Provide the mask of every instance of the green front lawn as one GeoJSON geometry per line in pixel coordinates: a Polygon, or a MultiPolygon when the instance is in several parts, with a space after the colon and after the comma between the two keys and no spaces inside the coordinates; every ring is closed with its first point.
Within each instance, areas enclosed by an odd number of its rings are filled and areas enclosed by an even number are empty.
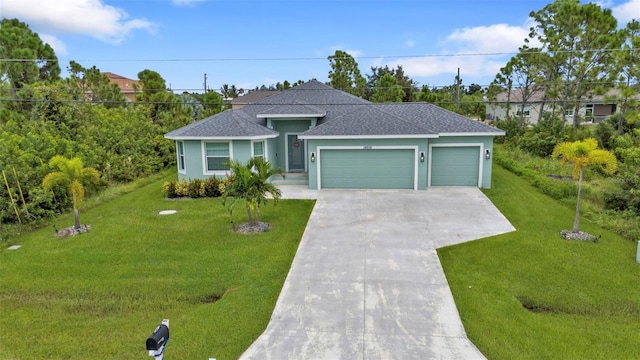
{"type": "MultiPolygon", "coordinates": [[[[290,266],[313,206],[313,201],[283,200],[274,208],[271,203],[262,210],[261,220],[271,224],[271,231],[257,235],[243,235],[230,232],[230,217],[218,199],[163,200],[161,190],[163,179],[80,213],[80,221],[94,227],[90,233],[64,239],[56,238],[52,226],[24,235],[17,242],[23,248],[13,251],[0,248],[0,359],[149,359],[144,342],[162,318],[170,319],[171,339],[165,352],[168,359],[235,359],[262,333],[266,326],[290,266]],[[178,214],[161,216],[158,211],[175,208],[178,214]]],[[[58,228],[73,225],[73,216],[69,214],[55,220],[58,228]]],[[[239,208],[234,213],[235,223],[246,221],[246,213],[239,208]]]]}
{"type": "Polygon", "coordinates": [[[516,228],[516,232],[440,249],[439,254],[468,336],[489,359],[640,359],[640,264],[636,264],[636,244],[600,228],[583,218],[580,229],[602,237],[598,243],[562,240],[558,232],[563,229],[570,229],[573,222],[574,208],[560,203],[540,193],[525,181],[497,166],[493,168],[493,189],[486,191],[487,195],[516,228]]]}

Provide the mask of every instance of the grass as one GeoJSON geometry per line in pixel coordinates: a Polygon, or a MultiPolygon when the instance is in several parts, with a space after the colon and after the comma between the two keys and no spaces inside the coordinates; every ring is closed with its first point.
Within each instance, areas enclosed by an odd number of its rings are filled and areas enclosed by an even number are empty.
{"type": "MultiPolygon", "coordinates": [[[[19,236],[14,242],[23,246],[20,250],[8,251],[4,245],[0,251],[0,359],[62,358],[67,359],[147,359],[145,341],[162,318],[170,319],[171,338],[166,351],[167,358],[186,359],[235,359],[261,334],[268,322],[312,209],[314,201],[282,200],[276,208],[270,205],[262,209],[261,220],[271,224],[271,231],[256,235],[235,234],[230,229],[230,218],[219,199],[207,199],[171,201],[162,199],[161,186],[169,177],[165,176],[136,190],[126,189],[112,196],[107,193],[101,203],[91,203],[80,215],[81,222],[93,225],[92,232],[64,239],[54,237],[53,226],[19,236]],[[159,216],[158,212],[167,209],[177,209],[176,215],[159,216]]],[[[72,213],[55,220],[58,229],[73,224],[72,213]]],[[[234,211],[235,223],[244,222],[244,211],[234,211]]]]}
{"type": "Polygon", "coordinates": [[[640,265],[635,262],[636,244],[603,229],[583,218],[580,229],[602,237],[598,243],[563,240],[558,234],[561,229],[570,229],[573,221],[574,208],[543,195],[525,181],[498,166],[494,166],[492,190],[485,191],[487,195],[516,228],[515,232],[455,246],[440,249],[439,254],[468,336],[489,359],[640,359],[640,285],[640,265]]]}

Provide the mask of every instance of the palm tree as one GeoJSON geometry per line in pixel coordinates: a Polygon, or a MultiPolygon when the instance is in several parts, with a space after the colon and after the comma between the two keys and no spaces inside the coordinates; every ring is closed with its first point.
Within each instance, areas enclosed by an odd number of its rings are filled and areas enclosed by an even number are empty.
{"type": "Polygon", "coordinates": [[[280,190],[268,180],[274,176],[279,175],[284,177],[284,171],[280,168],[274,168],[271,163],[260,157],[253,157],[245,165],[236,160],[231,160],[227,163],[233,174],[233,179],[231,183],[225,187],[222,196],[224,206],[229,196],[235,200],[229,205],[230,214],[238,201],[244,199],[248,218],[250,224],[254,225],[259,222],[260,210],[261,205],[267,202],[267,194],[270,194],[276,205],[281,195],[280,190]]]}
{"type": "Polygon", "coordinates": [[[584,170],[587,166],[596,165],[602,165],[605,173],[610,174],[614,173],[617,168],[617,161],[614,154],[606,150],[601,149],[597,149],[597,139],[589,138],[583,141],[565,142],[556,145],[552,154],[553,158],[561,157],[563,165],[568,163],[573,165],[573,175],[574,179],[578,180],[578,189],[576,211],[572,232],[577,234],[579,226],[579,218],[581,199],[582,182],[583,178],[584,170]]]}
{"type": "Polygon", "coordinates": [[[97,183],[99,180],[99,174],[97,170],[90,167],[84,168],[82,160],[77,157],[70,159],[57,155],[50,160],[49,165],[53,168],[60,170],[52,172],[46,175],[43,180],[43,186],[46,192],[59,185],[67,186],[73,202],[74,218],[75,219],[74,226],[76,229],[80,229],[80,224],[78,211],[84,198],[84,184],[89,183],[97,183]]]}

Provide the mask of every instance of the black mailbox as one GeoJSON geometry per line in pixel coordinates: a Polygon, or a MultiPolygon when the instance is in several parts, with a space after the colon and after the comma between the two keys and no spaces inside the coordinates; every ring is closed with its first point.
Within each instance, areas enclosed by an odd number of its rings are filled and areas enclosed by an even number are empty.
{"type": "Polygon", "coordinates": [[[169,329],[166,325],[162,324],[157,326],[151,335],[146,341],[146,347],[148,351],[158,350],[164,345],[165,345],[169,338],[169,329]]]}

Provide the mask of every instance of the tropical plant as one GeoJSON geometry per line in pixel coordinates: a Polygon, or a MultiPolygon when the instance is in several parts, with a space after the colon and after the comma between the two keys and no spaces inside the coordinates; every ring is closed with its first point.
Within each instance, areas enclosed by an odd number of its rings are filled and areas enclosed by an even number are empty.
{"type": "Polygon", "coordinates": [[[274,176],[285,176],[281,168],[273,167],[271,163],[260,157],[255,157],[250,159],[244,164],[236,160],[231,160],[227,163],[233,173],[230,181],[225,187],[222,195],[223,203],[226,207],[228,197],[234,198],[228,208],[229,213],[232,214],[233,208],[239,201],[244,200],[246,208],[249,224],[256,225],[259,221],[261,204],[266,204],[267,200],[266,194],[270,194],[274,201],[275,206],[281,196],[281,191],[273,184],[268,180],[274,176]]]}
{"type": "Polygon", "coordinates": [[[574,179],[578,180],[578,186],[577,201],[574,222],[572,232],[577,234],[579,227],[579,219],[581,199],[582,182],[585,168],[592,165],[602,165],[604,173],[613,174],[617,168],[617,161],[615,155],[607,150],[599,149],[597,141],[593,138],[588,138],[583,141],[565,142],[559,144],[553,149],[552,158],[561,158],[563,165],[568,163],[573,165],[573,175],[574,179]]]}
{"type": "Polygon", "coordinates": [[[89,167],[85,168],[81,159],[77,157],[70,159],[57,155],[50,160],[49,164],[51,167],[59,169],[59,171],[50,172],[43,178],[43,186],[47,192],[57,186],[68,186],[69,193],[72,198],[74,214],[74,228],[80,229],[79,214],[78,209],[80,208],[85,194],[84,184],[91,183],[98,183],[100,176],[96,169],[89,167]]]}

